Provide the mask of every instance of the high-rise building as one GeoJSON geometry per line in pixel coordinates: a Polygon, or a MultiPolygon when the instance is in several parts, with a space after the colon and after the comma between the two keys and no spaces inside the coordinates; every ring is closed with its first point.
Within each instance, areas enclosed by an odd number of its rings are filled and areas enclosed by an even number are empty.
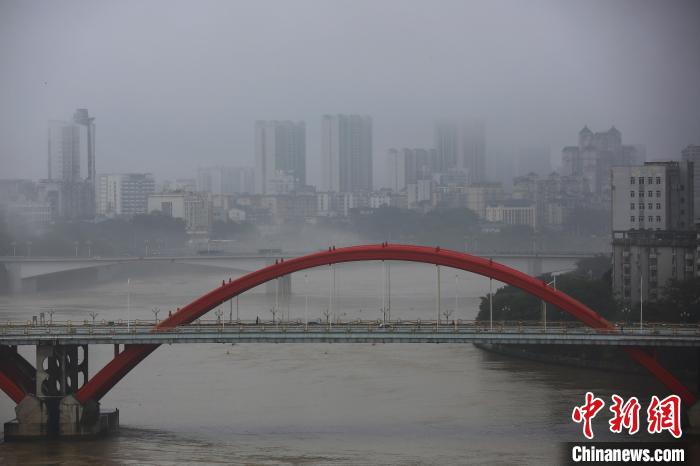
{"type": "Polygon", "coordinates": [[[416,184],[418,180],[423,180],[430,179],[432,174],[432,167],[436,151],[433,149],[397,149],[393,148],[388,150],[387,155],[387,185],[392,191],[397,193],[402,191],[410,184],[416,184]]]}
{"type": "Polygon", "coordinates": [[[694,184],[693,163],[688,161],[648,162],[638,167],[612,167],[613,290],[617,298],[628,304],[641,300],[655,300],[662,296],[663,290],[670,280],[683,280],[700,275],[700,244],[697,233],[693,229],[693,188],[694,184]]]}
{"type": "Polygon", "coordinates": [[[372,120],[370,116],[352,115],[324,115],[322,121],[322,190],[332,192],[348,192],[371,191],[373,187],[372,144],[372,120]]]}
{"type": "Polygon", "coordinates": [[[599,198],[601,202],[606,203],[610,201],[610,190],[609,175],[611,167],[618,166],[630,166],[641,165],[644,161],[640,146],[634,145],[623,145],[620,131],[613,126],[606,132],[593,133],[586,125],[579,133],[578,146],[567,146],[562,151],[562,158],[563,176],[583,176],[588,182],[591,193],[599,198]]]}
{"type": "Polygon", "coordinates": [[[98,176],[98,184],[97,213],[101,215],[128,215],[143,214],[147,213],[148,197],[155,192],[155,180],[151,174],[143,173],[131,173],[127,174],[103,174],[98,176]]]}
{"type": "Polygon", "coordinates": [[[612,272],[613,292],[616,298],[626,304],[637,303],[642,299],[646,301],[654,301],[663,296],[664,290],[671,280],[683,281],[700,276],[700,235],[695,231],[667,231],[634,230],[625,232],[617,232],[613,238],[613,263],[612,272]]]}
{"type": "Polygon", "coordinates": [[[255,189],[257,194],[283,194],[294,190],[306,184],[306,154],[305,123],[288,121],[257,121],[255,127],[255,146],[256,154],[255,189]]]}
{"type": "Polygon", "coordinates": [[[485,167],[485,129],[483,119],[443,119],[436,123],[434,133],[434,142],[437,153],[436,160],[436,171],[445,172],[457,170],[465,172],[469,184],[482,182],[486,180],[485,167]]]}
{"type": "Polygon", "coordinates": [[[613,232],[625,231],[637,229],[664,230],[690,230],[693,225],[693,183],[692,162],[648,162],[641,166],[612,167],[612,226],[613,232]]]}
{"type": "MultiPolygon", "coordinates": [[[[94,178],[83,179],[81,175],[81,141],[80,126],[76,124],[54,120],[49,122],[48,141],[48,182],[43,184],[53,186],[54,197],[56,202],[52,204],[54,209],[52,213],[53,218],[93,218],[95,213],[95,187],[94,178]]],[[[89,165],[89,169],[94,169],[94,146],[91,150],[89,145],[87,152],[92,158],[89,165]]],[[[94,145],[94,131],[88,129],[88,141],[94,145]]],[[[94,128],[91,117],[89,119],[89,128],[94,128]]]]}
{"type": "Polygon", "coordinates": [[[86,128],[87,136],[86,140],[87,144],[86,148],[87,160],[87,175],[86,180],[94,184],[96,180],[95,151],[95,130],[94,117],[90,117],[87,109],[81,108],[75,111],[73,117],[74,123],[86,128]]]}
{"type": "Polygon", "coordinates": [[[79,127],[75,124],[54,120],[49,122],[48,149],[48,179],[53,181],[70,182],[75,182],[80,180],[80,136],[79,127]]]}
{"type": "Polygon", "coordinates": [[[682,160],[686,162],[691,162],[693,165],[693,198],[694,208],[693,221],[696,225],[700,224],[700,145],[688,145],[682,152],[682,160]]]}

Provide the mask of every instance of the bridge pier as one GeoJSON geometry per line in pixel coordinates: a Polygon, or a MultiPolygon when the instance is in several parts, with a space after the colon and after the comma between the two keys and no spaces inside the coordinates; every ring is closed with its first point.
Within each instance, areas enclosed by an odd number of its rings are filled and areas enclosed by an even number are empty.
{"type": "Polygon", "coordinates": [[[88,380],[88,345],[43,345],[36,346],[36,384],[34,393],[28,393],[15,407],[16,419],[4,424],[4,440],[27,440],[54,437],[68,438],[87,437],[118,431],[119,419],[118,410],[107,413],[101,413],[99,403],[92,401],[81,405],[72,395],[88,380]]]}

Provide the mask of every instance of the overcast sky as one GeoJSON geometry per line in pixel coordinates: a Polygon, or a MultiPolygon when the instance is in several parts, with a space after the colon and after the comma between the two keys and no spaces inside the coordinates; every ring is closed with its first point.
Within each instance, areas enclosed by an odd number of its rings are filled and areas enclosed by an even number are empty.
{"type": "Polygon", "coordinates": [[[374,166],[383,171],[385,151],[390,147],[431,147],[433,119],[444,116],[482,116],[487,124],[487,154],[491,161],[509,160],[523,144],[548,143],[556,160],[563,145],[575,144],[578,130],[586,123],[595,131],[615,125],[623,133],[623,142],[647,144],[649,159],[674,159],[688,143],[700,144],[700,2],[696,1],[351,1],[52,1],[0,0],[0,177],[46,178],[48,119],[69,119],[76,107],[87,107],[97,120],[97,172],[149,171],[161,178],[193,176],[197,165],[254,165],[253,126],[256,119],[306,120],[309,181],[317,183],[320,172],[320,120],[323,113],[360,113],[374,116],[374,166]]]}

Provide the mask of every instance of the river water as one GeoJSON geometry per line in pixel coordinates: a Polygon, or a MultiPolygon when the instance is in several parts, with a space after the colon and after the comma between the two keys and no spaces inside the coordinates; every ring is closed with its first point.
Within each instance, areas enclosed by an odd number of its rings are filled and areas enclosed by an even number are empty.
{"type": "MultiPolygon", "coordinates": [[[[75,442],[0,443],[0,464],[237,464],[256,465],[347,464],[558,464],[561,442],[582,440],[581,427],[571,421],[571,410],[589,390],[609,401],[610,393],[638,396],[645,408],[650,393],[663,393],[662,387],[649,378],[541,364],[492,354],[469,345],[369,344],[290,344],[184,345],[161,346],[102,399],[102,407],[120,409],[121,433],[104,439],[75,442]]],[[[0,297],[0,320],[23,320],[54,308],[54,319],[90,320],[89,311],[98,312],[97,320],[127,318],[127,289],[125,276],[114,281],[80,289],[0,297]]],[[[159,317],[220,284],[224,272],[206,268],[195,270],[174,264],[150,270],[136,268],[130,271],[131,318],[153,319],[152,308],[163,309],[159,317]]],[[[339,318],[378,318],[382,300],[382,265],[378,263],[336,265],[337,290],[333,308],[339,318]]],[[[435,265],[391,263],[391,318],[434,318],[436,295],[435,265]]],[[[455,308],[451,318],[474,319],[479,297],[489,291],[487,278],[442,268],[442,308],[455,308]]],[[[309,319],[318,319],[328,304],[330,274],[327,267],[293,275],[294,293],[288,308],[283,301],[280,307],[294,319],[304,319],[305,295],[309,296],[309,319]]],[[[270,319],[276,297],[267,295],[263,286],[241,295],[237,308],[240,319],[270,319]]],[[[110,359],[112,346],[97,346],[90,349],[91,374],[110,359]]],[[[597,439],[626,440],[607,432],[608,412],[599,415],[594,424],[597,439]]],[[[14,418],[13,404],[4,394],[0,399],[0,421],[14,418]]],[[[225,304],[221,311],[236,318],[236,306],[225,304]]],[[[26,357],[33,362],[33,349],[25,347],[26,357]]]]}

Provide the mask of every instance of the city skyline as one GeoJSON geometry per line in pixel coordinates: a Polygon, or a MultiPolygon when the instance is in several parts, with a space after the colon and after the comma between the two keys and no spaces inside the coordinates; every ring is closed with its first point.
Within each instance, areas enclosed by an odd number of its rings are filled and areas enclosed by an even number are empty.
{"type": "MultiPolygon", "coordinates": [[[[597,128],[619,127],[628,140],[646,144],[649,160],[673,158],[688,144],[698,144],[700,96],[692,83],[700,81],[700,59],[685,45],[698,42],[698,33],[691,20],[698,7],[686,2],[671,10],[655,4],[636,4],[635,15],[628,14],[631,2],[576,4],[541,2],[522,12],[507,3],[496,6],[446,4],[447,15],[439,14],[428,3],[415,3],[400,9],[402,22],[420,33],[400,40],[385,36],[384,16],[369,3],[355,2],[352,12],[340,5],[314,5],[314,15],[299,17],[298,9],[280,5],[281,16],[294,19],[294,38],[283,43],[276,34],[264,35],[247,27],[268,12],[254,5],[242,11],[228,4],[209,5],[206,22],[198,22],[204,12],[184,5],[169,5],[168,21],[158,22],[163,38],[183,29],[191,31],[192,39],[184,39],[176,54],[168,52],[166,44],[146,38],[163,5],[116,7],[95,1],[88,10],[70,2],[37,4],[31,8],[9,1],[0,5],[0,39],[19,47],[0,51],[0,61],[9,72],[0,76],[0,96],[6,104],[0,127],[0,162],[8,178],[38,178],[43,167],[44,135],[48,119],[63,119],[77,107],[87,107],[100,117],[98,172],[131,172],[133,165],[168,178],[182,177],[199,165],[253,165],[255,141],[249,125],[257,119],[302,120],[307,122],[309,184],[320,183],[320,116],[327,113],[370,114],[374,122],[375,180],[383,179],[384,164],[376,160],[391,147],[431,147],[434,120],[442,117],[479,116],[487,126],[487,159],[501,174],[523,146],[545,141],[554,152],[569,142],[571,133],[586,125],[597,128]],[[106,39],[99,32],[128,20],[132,33],[125,44],[106,39]],[[353,54],[352,27],[338,20],[347,14],[366,31],[359,40],[364,54],[353,54]],[[182,72],[179,63],[192,59],[209,72],[182,72]],[[257,40],[266,60],[251,55],[252,44],[247,38],[257,40]],[[447,27],[463,16],[470,17],[470,27],[447,27]],[[552,67],[551,56],[563,46],[568,52],[552,67]],[[368,70],[358,82],[352,82],[357,70],[368,70]],[[280,81],[278,68],[285,65],[286,79],[280,81]],[[152,66],[153,55],[160,56],[160,66],[152,66]],[[510,58],[527,56],[527,63],[510,58]]],[[[283,21],[267,18],[273,30],[292,32],[283,21]]]]}

